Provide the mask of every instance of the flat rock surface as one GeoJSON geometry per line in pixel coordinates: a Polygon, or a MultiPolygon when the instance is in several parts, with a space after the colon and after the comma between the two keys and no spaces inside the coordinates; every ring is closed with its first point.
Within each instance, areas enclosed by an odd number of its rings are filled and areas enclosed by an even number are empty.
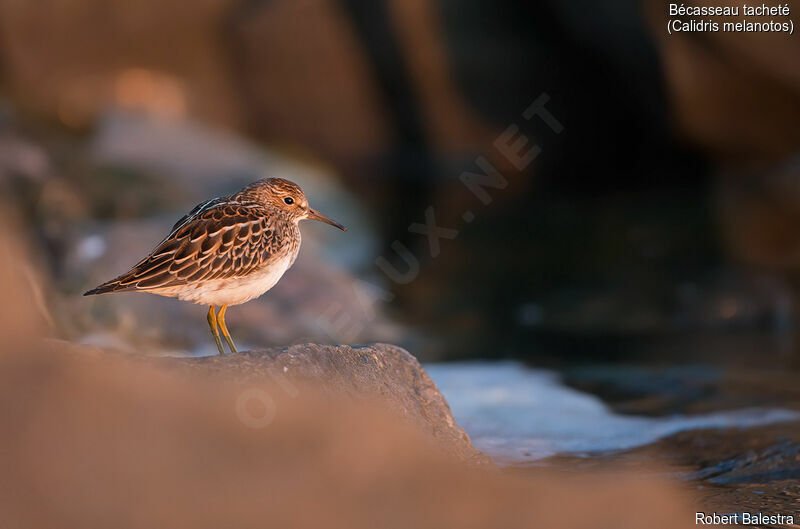
{"type": "MultiPolygon", "coordinates": [[[[704,429],[679,432],[642,447],[621,453],[601,454],[589,458],[559,457],[550,461],[554,464],[584,469],[629,465],[636,468],[653,464],[673,470],[675,477],[683,481],[693,493],[698,509],[706,511],[795,515],[800,504],[800,421],[789,421],[775,424],[749,428],[704,429]]],[[[567,383],[603,398],[616,412],[651,417],[700,414],[755,406],[765,410],[774,409],[800,410],[800,395],[795,371],[771,366],[750,366],[726,369],[707,365],[684,365],[670,367],[618,366],[570,369],[565,376],[567,383]]]]}
{"type": "Polygon", "coordinates": [[[277,384],[290,392],[297,391],[292,381],[313,384],[315,388],[333,393],[349,395],[361,399],[381,399],[394,412],[427,431],[450,452],[463,460],[477,464],[489,463],[489,458],[474,448],[464,430],[456,424],[448,404],[436,386],[415,357],[401,347],[385,344],[355,345],[333,345],[303,344],[287,347],[250,351],[232,355],[182,359],[181,363],[206,372],[221,373],[230,378],[244,382],[254,379],[266,380],[277,384]]]}

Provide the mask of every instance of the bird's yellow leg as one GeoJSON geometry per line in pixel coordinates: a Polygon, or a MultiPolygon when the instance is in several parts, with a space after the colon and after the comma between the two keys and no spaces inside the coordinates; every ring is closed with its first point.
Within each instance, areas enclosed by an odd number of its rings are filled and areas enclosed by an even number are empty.
{"type": "Polygon", "coordinates": [[[218,349],[220,355],[225,355],[224,350],[220,338],[217,326],[217,318],[215,312],[213,304],[209,309],[207,317],[210,328],[218,349]]]}
{"type": "Polygon", "coordinates": [[[227,328],[225,320],[225,316],[227,308],[227,305],[223,305],[220,309],[217,317],[219,326],[224,337],[227,342],[232,353],[239,353],[227,328]]]}

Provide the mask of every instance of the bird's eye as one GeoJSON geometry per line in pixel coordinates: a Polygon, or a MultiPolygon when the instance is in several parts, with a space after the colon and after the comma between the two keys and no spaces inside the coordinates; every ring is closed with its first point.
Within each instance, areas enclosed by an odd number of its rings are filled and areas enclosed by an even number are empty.
{"type": "Polygon", "coordinates": [[[284,200],[284,201],[287,205],[291,205],[294,204],[294,199],[291,197],[286,197],[284,200]]]}

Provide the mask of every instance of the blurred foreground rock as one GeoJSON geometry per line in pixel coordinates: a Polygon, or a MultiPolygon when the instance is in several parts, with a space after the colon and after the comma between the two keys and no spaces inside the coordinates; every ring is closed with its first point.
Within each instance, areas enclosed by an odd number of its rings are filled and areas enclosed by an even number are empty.
{"type": "Polygon", "coordinates": [[[305,344],[284,348],[275,348],[231,355],[179,360],[182,364],[224,377],[231,377],[245,381],[272,381],[278,383],[291,397],[298,393],[296,384],[310,384],[318,391],[338,395],[346,395],[385,406],[424,431],[428,432],[452,454],[462,460],[488,465],[489,459],[474,448],[464,430],[456,424],[447,402],[434,383],[413,355],[401,348],[386,344],[359,345],[358,346],[305,344]]]}
{"type": "Polygon", "coordinates": [[[530,478],[468,467],[430,442],[429,438],[378,405],[321,393],[310,385],[299,385],[294,399],[275,383],[247,384],[182,376],[113,355],[87,356],[53,347],[30,346],[21,354],[5,352],[0,362],[0,422],[4,449],[0,454],[0,508],[9,527],[26,528],[254,527],[338,528],[409,527],[419,528],[644,527],[655,518],[663,528],[685,527],[692,516],[677,489],[666,481],[646,474],[583,474],[578,478],[545,470],[530,478]],[[275,401],[267,420],[259,421],[256,395],[271,395],[275,401]]]}
{"type": "MultiPolygon", "coordinates": [[[[274,366],[309,375],[305,378],[243,376],[257,358],[271,356],[266,352],[221,359],[184,361],[211,372],[182,371],[157,363],[42,339],[35,315],[24,301],[32,297],[8,263],[26,261],[11,241],[4,243],[9,258],[0,263],[0,289],[10,296],[0,311],[0,334],[12,338],[0,344],[0,507],[4,526],[19,528],[149,528],[153,527],[338,528],[411,527],[415,528],[646,527],[656,520],[661,528],[690,526],[692,515],[677,487],[651,474],[581,474],[579,478],[549,471],[523,476],[471,468],[375,399],[354,400],[345,394],[355,386],[384,391],[377,378],[370,383],[367,368],[356,367],[360,357],[374,353],[370,361],[383,361],[381,376],[406,378],[415,373],[415,363],[399,350],[377,349],[315,350],[314,359],[325,379],[316,378],[310,359],[304,369],[299,351],[275,352],[274,366]],[[225,362],[233,362],[243,369],[224,376],[213,376],[225,362]],[[326,366],[343,371],[323,371],[326,366]]],[[[410,403],[410,392],[420,392],[419,415],[445,413],[420,371],[408,395],[393,396],[397,403],[410,403]]]]}

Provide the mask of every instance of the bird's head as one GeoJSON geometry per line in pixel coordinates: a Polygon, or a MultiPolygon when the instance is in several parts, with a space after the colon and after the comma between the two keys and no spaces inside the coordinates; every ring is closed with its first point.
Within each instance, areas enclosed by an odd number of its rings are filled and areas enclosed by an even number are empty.
{"type": "Polygon", "coordinates": [[[309,203],[303,191],[297,184],[282,178],[268,178],[255,182],[246,188],[245,192],[256,196],[258,200],[269,207],[280,211],[295,222],[305,219],[312,219],[327,223],[346,232],[347,228],[323,214],[310,207],[309,203]]]}

